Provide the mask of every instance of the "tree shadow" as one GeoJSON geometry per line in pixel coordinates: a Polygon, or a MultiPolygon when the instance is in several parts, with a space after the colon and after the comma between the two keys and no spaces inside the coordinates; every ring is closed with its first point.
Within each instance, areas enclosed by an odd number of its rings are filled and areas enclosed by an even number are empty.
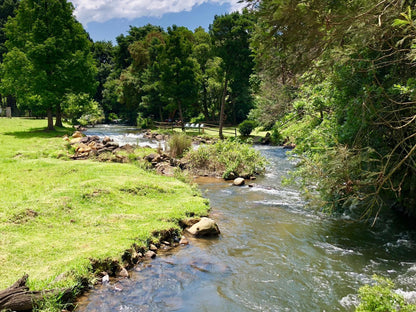
{"type": "Polygon", "coordinates": [[[59,127],[55,127],[55,130],[49,130],[43,127],[38,127],[40,128],[31,128],[27,131],[23,131],[5,132],[4,135],[12,136],[17,139],[43,138],[47,139],[48,138],[52,138],[61,137],[67,134],[67,135],[71,134],[74,130],[73,128],[59,127]]]}

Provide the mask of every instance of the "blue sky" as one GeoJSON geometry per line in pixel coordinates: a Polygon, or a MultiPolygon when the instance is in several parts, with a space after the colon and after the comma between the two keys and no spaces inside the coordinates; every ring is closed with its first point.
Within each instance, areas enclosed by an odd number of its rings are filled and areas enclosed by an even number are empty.
{"type": "Polygon", "coordinates": [[[71,0],[75,7],[75,14],[77,18],[83,25],[86,30],[94,41],[103,40],[116,42],[115,39],[119,34],[126,34],[130,25],[139,27],[150,23],[155,25],[159,25],[166,29],[169,26],[175,24],[179,26],[184,26],[192,30],[200,26],[208,30],[209,24],[211,24],[215,15],[221,15],[239,9],[243,6],[237,3],[239,0],[71,0]]]}

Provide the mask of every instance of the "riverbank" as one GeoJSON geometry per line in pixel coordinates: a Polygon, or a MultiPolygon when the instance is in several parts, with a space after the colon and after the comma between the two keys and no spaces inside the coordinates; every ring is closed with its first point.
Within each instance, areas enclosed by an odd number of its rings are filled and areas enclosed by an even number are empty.
{"type": "Polygon", "coordinates": [[[148,246],[150,242],[157,242],[158,238],[155,234],[169,229],[180,230],[179,221],[191,215],[200,216],[207,215],[209,208],[207,200],[203,199],[195,188],[174,178],[157,175],[132,164],[94,162],[89,160],[77,161],[65,160],[67,152],[63,135],[72,133],[74,129],[60,129],[55,132],[47,132],[43,130],[44,120],[14,119],[6,119],[0,118],[0,143],[4,147],[0,152],[0,191],[1,195],[0,216],[0,231],[1,235],[0,254],[0,289],[7,288],[25,273],[29,274],[28,286],[32,290],[71,288],[88,279],[93,279],[93,268],[92,263],[110,258],[122,264],[122,254],[134,245],[138,248],[148,246]]]}

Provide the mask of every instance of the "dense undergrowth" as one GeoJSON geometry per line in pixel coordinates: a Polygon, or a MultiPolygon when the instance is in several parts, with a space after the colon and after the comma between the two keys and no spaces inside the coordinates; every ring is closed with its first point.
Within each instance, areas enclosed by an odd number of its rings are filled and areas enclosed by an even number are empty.
{"type": "Polygon", "coordinates": [[[358,5],[330,5],[322,1],[310,4],[311,8],[305,12],[300,6],[292,9],[291,4],[273,6],[270,1],[263,1],[259,8],[259,28],[254,35],[253,48],[256,52],[261,84],[258,94],[258,107],[251,115],[261,119],[262,124],[269,125],[278,118],[273,129],[282,139],[296,144],[295,152],[302,158],[298,173],[307,189],[319,192],[307,192],[315,206],[331,212],[346,212],[359,217],[370,218],[376,217],[385,208],[393,208],[407,215],[416,216],[416,112],[415,47],[416,29],[412,16],[415,12],[403,2],[396,1],[386,4],[370,1],[352,1],[358,5]],[[310,33],[299,33],[295,41],[290,41],[297,32],[297,18],[309,25],[310,33]],[[338,21],[330,26],[317,23],[318,17],[313,14],[338,21]],[[274,51],[272,47],[277,47],[281,41],[286,44],[283,49],[287,54],[274,51]],[[265,34],[279,29],[282,33],[277,38],[265,34]],[[286,67],[286,72],[276,68],[275,63],[286,67]],[[301,59],[292,58],[294,49],[301,59]],[[277,9],[282,15],[272,15],[277,9]],[[316,7],[315,13],[305,14],[316,7]],[[272,81],[282,82],[273,86],[272,81]],[[341,46],[333,42],[343,42],[341,46]],[[273,43],[268,46],[265,42],[273,43]]]}
{"type": "Polygon", "coordinates": [[[266,163],[266,159],[261,156],[259,152],[252,148],[252,146],[234,139],[229,139],[227,140],[222,140],[210,145],[202,145],[198,148],[194,150],[190,150],[185,157],[185,161],[189,163],[190,170],[201,175],[207,174],[208,175],[220,175],[225,179],[232,179],[238,177],[250,177],[264,172],[266,163]]]}

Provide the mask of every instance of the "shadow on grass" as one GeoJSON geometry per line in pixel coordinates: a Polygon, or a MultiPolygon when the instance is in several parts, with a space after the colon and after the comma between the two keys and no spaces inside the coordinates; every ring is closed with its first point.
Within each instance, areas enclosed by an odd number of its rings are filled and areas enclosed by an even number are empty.
{"type": "Polygon", "coordinates": [[[65,135],[66,134],[71,135],[74,130],[73,128],[59,127],[55,127],[55,130],[47,130],[47,129],[43,127],[38,127],[40,128],[32,128],[28,130],[24,131],[5,132],[4,135],[12,136],[18,139],[44,138],[50,138],[61,137],[65,135]]]}

